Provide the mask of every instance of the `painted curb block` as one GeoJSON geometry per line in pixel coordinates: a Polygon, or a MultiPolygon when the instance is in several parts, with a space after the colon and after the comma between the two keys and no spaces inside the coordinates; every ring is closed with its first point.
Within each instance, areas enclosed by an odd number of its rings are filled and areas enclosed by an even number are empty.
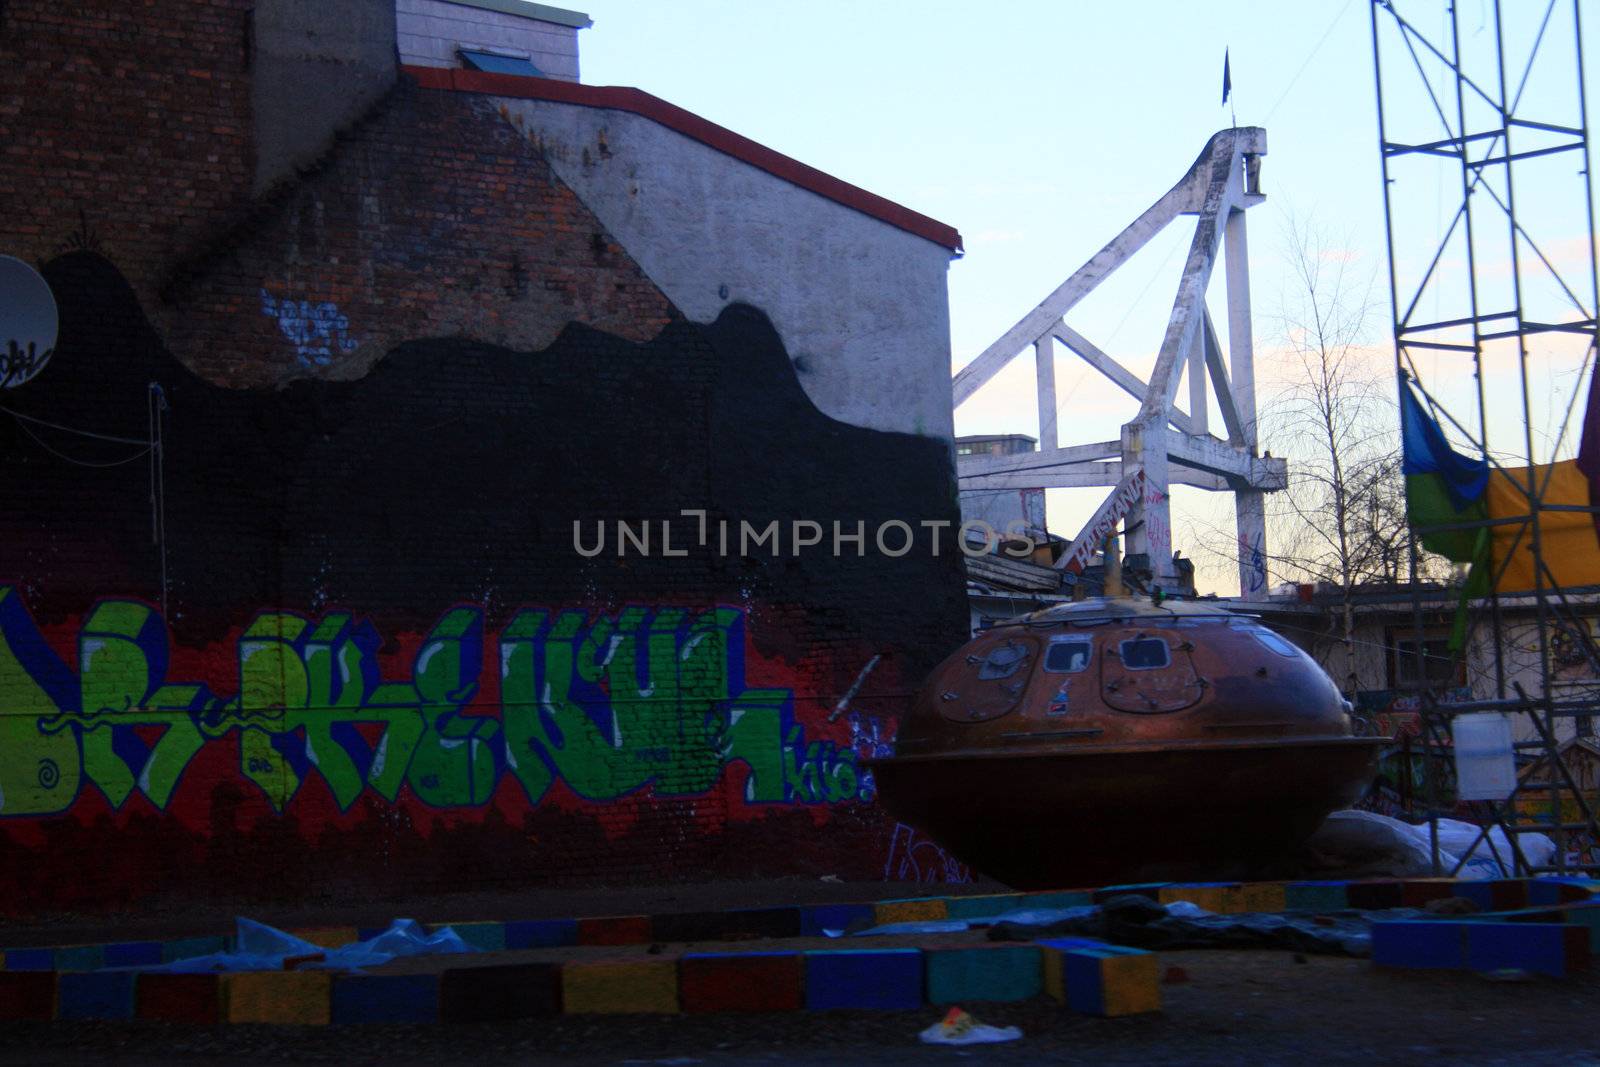
{"type": "Polygon", "coordinates": [[[107,965],[104,945],[66,945],[55,949],[55,970],[62,972],[87,972],[97,970],[107,965]]]}
{"type": "Polygon", "coordinates": [[[1088,890],[1066,890],[1064,891],[1048,891],[1026,894],[1022,898],[1020,907],[1026,909],[1061,909],[1090,906],[1095,903],[1094,893],[1088,890]]]}
{"type": "Polygon", "coordinates": [[[968,947],[924,949],[926,1001],[931,1004],[947,1004],[968,1001],[1011,1001],[1024,1000],[1039,995],[1042,985],[1040,948],[1034,944],[996,945],[968,947]]]}
{"type": "Polygon", "coordinates": [[[577,945],[610,946],[645,944],[653,940],[652,922],[647,915],[582,918],[577,920],[577,945]]]}
{"type": "Polygon", "coordinates": [[[770,1012],[799,1010],[804,1004],[805,960],[800,952],[735,954],[690,953],[679,960],[678,983],[681,1008],[686,1013],[722,1012],[770,1012]]]}
{"type": "Polygon", "coordinates": [[[133,967],[158,965],[163,962],[163,943],[158,941],[140,941],[108,944],[104,947],[104,966],[109,967],[133,967]]]}
{"type": "Polygon", "coordinates": [[[995,918],[1009,912],[1033,905],[1027,903],[1028,898],[1021,894],[999,894],[993,895],[948,898],[946,907],[947,917],[951,919],[976,920],[995,918]]]}
{"type": "Polygon", "coordinates": [[[161,945],[161,962],[170,962],[223,952],[227,950],[229,939],[221,936],[202,936],[164,941],[161,945]]]}
{"type": "Polygon", "coordinates": [[[677,959],[666,957],[648,961],[575,961],[564,964],[561,971],[563,1011],[568,1014],[607,1013],[677,1013],[679,1009],[677,959]]]}
{"type": "Polygon", "coordinates": [[[1160,972],[1156,955],[1143,950],[1113,945],[1084,945],[1056,942],[1041,944],[1046,966],[1055,970],[1053,982],[1060,991],[1057,995],[1074,1012],[1106,1017],[1156,1012],[1161,1010],[1160,972]]]}
{"type": "Polygon", "coordinates": [[[853,949],[808,951],[805,955],[805,1008],[812,1010],[909,1010],[921,1008],[924,1003],[924,963],[922,950],[913,948],[891,949],[853,949]]]}
{"type": "Polygon", "coordinates": [[[465,943],[482,951],[501,951],[507,948],[507,935],[506,924],[502,922],[471,922],[459,923],[438,924],[442,927],[447,926],[455,932],[465,943]]]}
{"type": "Polygon", "coordinates": [[[1289,882],[1285,887],[1285,910],[1325,912],[1347,910],[1350,906],[1347,890],[1347,883],[1334,881],[1289,882]]]}
{"type": "Polygon", "coordinates": [[[840,930],[863,929],[876,924],[876,912],[874,906],[867,904],[811,905],[800,910],[801,936],[823,936],[825,930],[840,930]]]}
{"type": "Polygon", "coordinates": [[[1453,890],[1454,884],[1453,880],[1444,878],[1428,878],[1426,879],[1407,879],[1402,883],[1401,896],[1403,906],[1421,908],[1433,900],[1450,898],[1455,895],[1453,890]]]}
{"type": "Polygon", "coordinates": [[[336,948],[360,940],[358,928],[353,926],[345,927],[335,926],[331,927],[317,927],[293,929],[286,931],[289,935],[300,939],[321,948],[336,948]]]}
{"type": "Polygon", "coordinates": [[[1372,961],[1376,966],[1415,969],[1458,969],[1466,966],[1467,922],[1418,920],[1374,923],[1372,929],[1372,961]]]}
{"type": "Polygon", "coordinates": [[[332,975],[327,972],[305,971],[280,971],[276,972],[247,972],[226,975],[223,980],[223,1001],[226,1021],[230,1023],[253,1023],[327,1025],[331,1020],[331,999],[332,975]]]}
{"type": "Polygon", "coordinates": [[[56,1018],[63,1020],[121,1020],[134,1018],[134,995],[136,976],[133,972],[106,971],[85,973],[65,973],[58,975],[56,1018]]]}
{"type": "Polygon", "coordinates": [[[436,974],[409,975],[340,975],[335,977],[331,991],[331,1019],[335,1024],[358,1023],[431,1023],[439,1020],[440,976],[436,974]]]}
{"type": "Polygon", "coordinates": [[[1365,880],[1346,883],[1346,893],[1349,907],[1364,910],[1385,910],[1403,906],[1404,896],[1404,883],[1398,880],[1365,880]]]}
{"type": "Polygon", "coordinates": [[[507,922],[505,935],[506,949],[519,949],[572,946],[578,944],[578,922],[572,919],[552,920],[527,920],[507,922]]]}
{"type": "Polygon", "coordinates": [[[1485,880],[1456,882],[1451,895],[1472,901],[1482,913],[1525,908],[1528,904],[1528,888],[1523,880],[1511,879],[1507,880],[1485,880]]]}
{"type": "Polygon", "coordinates": [[[562,964],[554,962],[465,967],[445,970],[440,977],[438,989],[438,1017],[441,1022],[488,1022],[557,1016],[562,1012],[562,964]]]}
{"type": "Polygon", "coordinates": [[[6,950],[6,971],[28,972],[51,971],[55,970],[55,948],[24,948],[6,950]]]}
{"type": "Polygon", "coordinates": [[[221,976],[213,974],[143,973],[138,975],[135,987],[135,1014],[138,1019],[205,1025],[214,1025],[224,1020],[221,976]]]}
{"type": "Polygon", "coordinates": [[[1133,895],[1142,896],[1158,901],[1161,890],[1172,884],[1165,882],[1126,884],[1105,887],[1091,890],[1089,903],[1100,904],[1116,896],[1133,895]]]}
{"type": "Polygon", "coordinates": [[[1576,972],[1587,970],[1590,962],[1589,931],[1581,926],[1565,924],[1476,922],[1462,924],[1466,931],[1466,966],[1480,972],[1512,968],[1555,977],[1564,977],[1576,972]]]}
{"type": "Polygon", "coordinates": [[[789,938],[801,936],[801,909],[797,907],[778,907],[776,908],[743,909],[725,912],[725,937],[729,940],[752,940],[770,938],[789,938]]]}
{"type": "Polygon", "coordinates": [[[941,921],[949,918],[946,899],[942,898],[921,898],[915,899],[881,902],[874,906],[875,925],[916,922],[941,921]]]}

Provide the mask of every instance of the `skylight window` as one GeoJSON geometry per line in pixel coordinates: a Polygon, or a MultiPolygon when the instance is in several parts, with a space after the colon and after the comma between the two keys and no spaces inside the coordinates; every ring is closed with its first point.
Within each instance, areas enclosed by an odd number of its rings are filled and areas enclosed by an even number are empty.
{"type": "Polygon", "coordinates": [[[487,52],[462,48],[460,54],[467,68],[478,71],[534,77],[544,77],[544,75],[529,59],[495,54],[487,52]]]}

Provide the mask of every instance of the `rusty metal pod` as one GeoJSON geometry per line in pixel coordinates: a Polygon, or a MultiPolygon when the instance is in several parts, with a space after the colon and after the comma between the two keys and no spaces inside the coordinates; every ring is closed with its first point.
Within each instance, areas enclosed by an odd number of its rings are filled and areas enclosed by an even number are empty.
{"type": "Polygon", "coordinates": [[[869,761],[883,803],[896,818],[920,828],[972,867],[1016,888],[1066,887],[1165,879],[1225,879],[1266,873],[1314,831],[1329,812],[1357,800],[1373,776],[1383,739],[1355,737],[1344,700],[1330,678],[1307,654],[1254,618],[1213,603],[1108,597],[1065,604],[1019,617],[979,634],[932,671],[901,728],[892,756],[869,761]]]}

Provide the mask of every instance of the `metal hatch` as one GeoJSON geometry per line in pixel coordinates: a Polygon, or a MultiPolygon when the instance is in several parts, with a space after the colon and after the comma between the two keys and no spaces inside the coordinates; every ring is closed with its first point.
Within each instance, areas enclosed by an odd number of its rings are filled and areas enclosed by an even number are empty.
{"type": "Polygon", "coordinates": [[[1009,633],[998,633],[989,640],[974,644],[962,655],[948,663],[938,679],[937,705],[943,717],[956,722],[981,722],[999,718],[1018,707],[1030,681],[1037,657],[1038,643],[1034,638],[1009,633]]]}
{"type": "Polygon", "coordinates": [[[1184,633],[1155,628],[1147,629],[1125,628],[1104,633],[1100,641],[1102,696],[1107,705],[1119,711],[1148,714],[1174,712],[1195,705],[1203,694],[1204,686],[1194,666],[1191,645],[1184,633]]]}

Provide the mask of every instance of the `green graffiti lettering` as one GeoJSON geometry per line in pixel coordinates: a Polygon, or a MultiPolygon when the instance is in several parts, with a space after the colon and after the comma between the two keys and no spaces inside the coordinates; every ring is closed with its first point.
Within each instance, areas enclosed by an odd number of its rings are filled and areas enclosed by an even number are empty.
{"type": "Polygon", "coordinates": [[[475,608],[451,610],[438,622],[418,652],[414,669],[415,693],[426,726],[412,757],[407,781],[418,797],[434,807],[486,804],[498,778],[499,721],[491,717],[461,714],[477,693],[482,663],[482,616],[475,608]]]}
{"type": "Polygon", "coordinates": [[[183,772],[206,742],[192,715],[205,704],[207,695],[203,685],[166,685],[168,641],[164,623],[153,609],[136,601],[105,601],[97,606],[79,634],[80,728],[84,770],[115,808],[120,808],[135,787],[163,809],[183,772]],[[133,733],[137,727],[160,728],[161,734],[148,749],[133,733]]]}
{"type": "Polygon", "coordinates": [[[48,730],[53,720],[76,710],[77,695],[69,670],[48,646],[12,587],[0,587],[0,815],[39,815],[63,811],[72,803],[81,782],[81,756],[77,734],[65,729],[48,730]]]}
{"type": "Polygon", "coordinates": [[[581,797],[605,802],[648,787],[658,796],[697,796],[715,788],[729,764],[743,765],[743,796],[748,803],[838,804],[858,797],[861,785],[853,751],[804,736],[787,689],[743,689],[743,615],[734,609],[633,608],[592,620],[579,611],[524,610],[499,634],[500,704],[490,708],[479,700],[485,641],[482,613],[467,606],[444,612],[417,649],[410,680],[379,680],[376,631],[348,613],[332,613],[314,624],[292,612],[260,612],[237,642],[238,694],[215,700],[204,685],[168,682],[169,638],[156,611],[134,600],[108,600],[97,604],[79,631],[77,676],[51,651],[13,589],[0,586],[0,816],[52,814],[70,806],[85,776],[118,808],[138,790],[160,809],[166,807],[190,762],[206,743],[236,734],[241,771],[281,813],[311,776],[321,777],[341,810],[348,810],[366,789],[393,803],[404,786],[429,807],[482,806],[491,800],[504,769],[517,779],[531,804],[541,801],[558,775],[581,797]]]}

